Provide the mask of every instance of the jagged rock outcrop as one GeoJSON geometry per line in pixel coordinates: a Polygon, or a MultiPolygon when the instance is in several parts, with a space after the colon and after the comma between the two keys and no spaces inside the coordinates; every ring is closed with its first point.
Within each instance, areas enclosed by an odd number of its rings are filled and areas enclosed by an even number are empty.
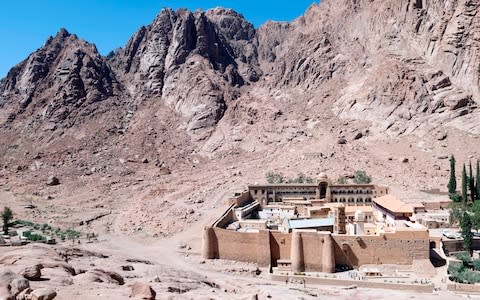
{"type": "Polygon", "coordinates": [[[111,61],[119,73],[125,73],[124,77],[128,89],[146,98],[159,98],[172,109],[188,119],[188,130],[194,130],[214,126],[222,117],[228,102],[236,98],[236,88],[243,86],[246,82],[258,80],[260,72],[258,68],[255,48],[252,43],[255,32],[253,26],[240,15],[230,10],[220,9],[193,13],[186,10],[173,11],[168,9],[162,11],[152,24],[139,30],[132,38],[124,49],[119,49],[111,61]]]}
{"type": "Polygon", "coordinates": [[[11,122],[20,114],[32,116],[34,123],[43,120],[47,120],[55,124],[60,124],[64,123],[68,126],[73,125],[78,119],[87,118],[95,108],[94,103],[113,97],[118,88],[114,75],[102,56],[98,53],[95,46],[84,41],[62,29],[53,37],[49,38],[43,47],[30,55],[27,59],[11,69],[7,76],[0,85],[0,105],[11,112],[6,119],[11,122]]]}

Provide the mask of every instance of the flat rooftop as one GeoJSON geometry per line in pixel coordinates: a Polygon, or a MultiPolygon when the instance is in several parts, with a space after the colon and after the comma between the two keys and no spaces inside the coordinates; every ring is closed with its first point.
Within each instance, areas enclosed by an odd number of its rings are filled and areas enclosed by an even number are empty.
{"type": "Polygon", "coordinates": [[[372,206],[368,205],[366,206],[346,206],[345,209],[345,213],[348,214],[356,213],[357,211],[366,212],[373,212],[373,210],[372,206]]]}
{"type": "Polygon", "coordinates": [[[320,227],[333,226],[334,224],[334,218],[321,218],[319,219],[294,219],[288,220],[288,225],[290,229],[298,229],[311,228],[320,227]]]}

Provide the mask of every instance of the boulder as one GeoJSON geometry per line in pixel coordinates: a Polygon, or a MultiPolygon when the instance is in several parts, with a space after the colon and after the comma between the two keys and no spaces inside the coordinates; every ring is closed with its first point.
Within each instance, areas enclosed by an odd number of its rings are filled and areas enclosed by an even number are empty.
{"type": "Polygon", "coordinates": [[[29,281],[26,279],[20,276],[11,281],[10,285],[11,289],[11,292],[15,295],[17,295],[24,290],[30,287],[29,281]]]}
{"type": "Polygon", "coordinates": [[[441,132],[437,133],[436,137],[438,141],[442,141],[446,139],[448,136],[447,132],[441,132]]]}
{"type": "Polygon", "coordinates": [[[358,131],[354,133],[353,138],[354,140],[358,140],[362,138],[364,136],[362,132],[358,131]]]}
{"type": "Polygon", "coordinates": [[[25,277],[26,279],[34,281],[35,280],[39,280],[41,277],[41,271],[43,268],[44,267],[40,264],[36,264],[36,265],[29,267],[27,267],[20,271],[19,274],[25,277]]]}
{"type": "Polygon", "coordinates": [[[345,138],[341,138],[336,142],[341,145],[348,143],[347,142],[347,140],[345,138]]]}
{"type": "Polygon", "coordinates": [[[399,160],[403,163],[408,163],[409,161],[409,159],[407,158],[402,158],[399,160]]]}
{"type": "MultiPolygon", "coordinates": [[[[31,299],[31,295],[32,289],[30,288],[28,288],[24,290],[16,296],[16,300],[29,300],[31,299]]],[[[1,296],[0,297],[0,299],[3,299],[1,296]]]]}
{"type": "Polygon", "coordinates": [[[134,267],[130,265],[125,265],[120,267],[123,269],[121,270],[126,271],[133,271],[134,269],[134,267]]]}
{"type": "Polygon", "coordinates": [[[75,276],[75,280],[83,281],[88,282],[109,283],[112,284],[123,285],[124,284],[124,280],[122,276],[117,273],[109,271],[107,271],[99,269],[92,269],[94,270],[90,270],[86,273],[75,276]]]}
{"type": "Polygon", "coordinates": [[[0,274],[0,289],[2,290],[5,288],[10,291],[10,295],[16,296],[21,292],[26,289],[30,287],[29,281],[22,276],[15,273],[9,270],[6,270],[1,273],[0,274]]]}
{"type": "Polygon", "coordinates": [[[31,299],[34,300],[50,300],[55,298],[57,294],[55,290],[48,288],[41,288],[34,290],[31,294],[31,299]]]}
{"type": "Polygon", "coordinates": [[[51,175],[53,176],[49,176],[46,183],[48,186],[52,186],[59,185],[60,183],[59,179],[55,176],[51,175]]]}
{"type": "Polygon", "coordinates": [[[138,282],[130,286],[131,288],[131,292],[130,297],[136,299],[145,299],[150,300],[155,299],[156,295],[156,293],[152,288],[150,285],[143,283],[138,283],[138,282]]]}

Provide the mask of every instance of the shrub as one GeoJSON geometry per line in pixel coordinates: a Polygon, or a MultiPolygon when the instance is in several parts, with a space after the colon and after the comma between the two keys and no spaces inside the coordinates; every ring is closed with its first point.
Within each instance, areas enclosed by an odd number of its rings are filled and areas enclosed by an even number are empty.
{"type": "Polygon", "coordinates": [[[362,170],[357,170],[354,175],[354,179],[353,179],[356,184],[368,184],[372,181],[370,176],[368,176],[366,172],[362,170]]]}
{"type": "Polygon", "coordinates": [[[480,259],[477,259],[473,261],[473,267],[475,271],[480,271],[480,259]]]}
{"type": "Polygon", "coordinates": [[[469,267],[472,266],[472,258],[470,256],[467,252],[462,252],[455,254],[455,257],[461,261],[465,267],[469,267]]]}
{"type": "Polygon", "coordinates": [[[50,230],[52,229],[50,225],[46,224],[42,224],[41,226],[41,230],[43,231],[50,230]]]}
{"type": "Polygon", "coordinates": [[[461,196],[456,193],[449,193],[449,198],[454,202],[461,202],[461,196]]]}
{"type": "Polygon", "coordinates": [[[80,237],[80,232],[76,231],[72,229],[67,229],[66,232],[65,232],[68,239],[75,239],[80,237]]]}
{"type": "Polygon", "coordinates": [[[28,240],[33,241],[42,241],[46,240],[46,237],[42,235],[29,232],[30,231],[27,231],[23,233],[23,237],[24,235],[28,240]]]}
{"type": "Polygon", "coordinates": [[[287,183],[312,183],[314,182],[313,178],[309,177],[302,173],[299,173],[296,178],[290,179],[287,180],[287,183]]]}
{"type": "Polygon", "coordinates": [[[471,264],[476,269],[478,264],[480,263],[480,260],[476,260],[472,262],[471,258],[461,254],[456,256],[460,256],[463,262],[457,262],[451,261],[447,269],[449,276],[450,280],[461,283],[465,283],[472,284],[480,282],[480,272],[471,269],[471,264]]]}
{"type": "Polygon", "coordinates": [[[285,181],[285,177],[280,173],[268,172],[266,175],[267,182],[271,184],[277,184],[284,183],[285,181]]]}

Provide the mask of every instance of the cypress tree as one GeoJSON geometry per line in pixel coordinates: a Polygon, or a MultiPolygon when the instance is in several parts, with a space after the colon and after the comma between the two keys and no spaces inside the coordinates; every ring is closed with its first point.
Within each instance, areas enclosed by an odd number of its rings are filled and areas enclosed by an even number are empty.
{"type": "Polygon", "coordinates": [[[472,203],[475,199],[475,180],[473,176],[472,165],[470,160],[469,165],[469,186],[471,199],[472,203]]]}
{"type": "Polygon", "coordinates": [[[476,190],[475,197],[476,195],[476,200],[480,200],[480,165],[478,160],[477,159],[476,170],[476,190]]]}
{"type": "Polygon", "coordinates": [[[2,213],[3,227],[3,231],[5,235],[8,235],[8,230],[10,226],[10,224],[9,224],[13,217],[13,214],[12,210],[8,207],[4,207],[4,209],[2,213]]]}
{"type": "Polygon", "coordinates": [[[465,164],[463,164],[462,177],[462,201],[466,204],[468,200],[467,197],[467,185],[468,185],[467,181],[466,168],[465,164]]]}
{"type": "Polygon", "coordinates": [[[465,250],[469,252],[470,256],[472,252],[472,249],[473,235],[471,231],[472,229],[472,222],[469,213],[465,211],[464,210],[462,218],[460,222],[461,229],[461,233],[464,240],[464,242],[465,250]]]}
{"type": "MultiPolygon", "coordinates": [[[[452,194],[456,192],[457,185],[456,180],[455,170],[455,166],[456,160],[455,162],[455,157],[452,155],[450,159],[450,177],[449,182],[447,186],[448,188],[449,194],[452,194]]],[[[477,164],[478,166],[478,162],[477,160],[477,164]]]]}

